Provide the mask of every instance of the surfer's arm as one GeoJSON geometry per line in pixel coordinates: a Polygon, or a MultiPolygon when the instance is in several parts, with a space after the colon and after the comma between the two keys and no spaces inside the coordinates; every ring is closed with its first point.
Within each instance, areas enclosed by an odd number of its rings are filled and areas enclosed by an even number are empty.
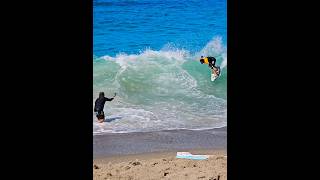
{"type": "Polygon", "coordinates": [[[115,98],[105,98],[105,101],[111,101],[115,98]]]}

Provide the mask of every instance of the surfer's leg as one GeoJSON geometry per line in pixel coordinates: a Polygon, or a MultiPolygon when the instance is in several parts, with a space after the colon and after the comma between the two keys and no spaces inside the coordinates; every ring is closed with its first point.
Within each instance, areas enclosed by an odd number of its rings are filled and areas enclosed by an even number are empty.
{"type": "Polygon", "coordinates": [[[215,58],[212,62],[212,65],[215,67],[216,60],[215,58]]]}
{"type": "Polygon", "coordinates": [[[212,70],[215,75],[219,75],[219,69],[217,67],[213,67],[212,70]]]}
{"type": "Polygon", "coordinates": [[[104,122],[105,116],[104,117],[104,112],[103,111],[99,111],[97,117],[99,123],[100,123],[104,122]]]}
{"type": "Polygon", "coordinates": [[[216,75],[216,72],[214,68],[212,67],[211,66],[212,72],[212,74],[216,75]]]}

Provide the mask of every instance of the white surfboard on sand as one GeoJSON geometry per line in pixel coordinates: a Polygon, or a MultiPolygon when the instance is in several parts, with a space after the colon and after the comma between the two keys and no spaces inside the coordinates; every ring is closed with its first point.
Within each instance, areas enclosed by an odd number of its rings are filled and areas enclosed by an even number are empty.
{"type": "Polygon", "coordinates": [[[190,159],[197,160],[204,160],[209,158],[209,156],[207,155],[194,155],[189,152],[177,152],[176,158],[190,159]]]}
{"type": "Polygon", "coordinates": [[[199,160],[203,160],[214,157],[215,158],[227,158],[227,156],[225,155],[194,155],[189,152],[177,152],[176,158],[186,159],[199,160]]]}

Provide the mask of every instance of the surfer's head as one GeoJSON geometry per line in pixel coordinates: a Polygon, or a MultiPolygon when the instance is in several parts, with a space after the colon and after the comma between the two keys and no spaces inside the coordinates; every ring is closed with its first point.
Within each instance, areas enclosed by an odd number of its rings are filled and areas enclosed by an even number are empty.
{"type": "Polygon", "coordinates": [[[99,98],[104,98],[105,96],[104,97],[104,92],[100,92],[99,94],[99,98]]]}
{"type": "Polygon", "coordinates": [[[203,56],[201,56],[200,61],[201,64],[205,63],[204,62],[203,56]]]}

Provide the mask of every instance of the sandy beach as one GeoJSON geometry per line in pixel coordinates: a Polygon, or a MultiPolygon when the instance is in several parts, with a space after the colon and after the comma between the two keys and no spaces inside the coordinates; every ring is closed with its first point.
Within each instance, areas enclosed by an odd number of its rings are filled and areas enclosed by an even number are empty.
{"type": "Polygon", "coordinates": [[[189,150],[193,154],[207,154],[214,155],[206,160],[199,160],[179,159],[175,157],[176,152],[149,153],[133,155],[127,155],[120,157],[114,157],[95,159],[93,167],[93,179],[96,180],[116,179],[127,180],[145,180],[168,179],[179,180],[188,179],[219,180],[227,180],[227,160],[226,151],[222,150],[203,150],[189,150]]]}
{"type": "Polygon", "coordinates": [[[133,180],[170,179],[186,179],[223,180],[227,179],[227,175],[226,128],[213,129],[197,131],[183,130],[163,131],[159,132],[139,133],[115,134],[109,134],[94,136],[94,142],[93,147],[94,151],[93,160],[93,180],[119,179],[124,180],[129,179],[133,180]],[[180,159],[176,158],[176,153],[181,151],[185,152],[189,152],[195,155],[211,155],[207,160],[200,160],[180,159]]]}

